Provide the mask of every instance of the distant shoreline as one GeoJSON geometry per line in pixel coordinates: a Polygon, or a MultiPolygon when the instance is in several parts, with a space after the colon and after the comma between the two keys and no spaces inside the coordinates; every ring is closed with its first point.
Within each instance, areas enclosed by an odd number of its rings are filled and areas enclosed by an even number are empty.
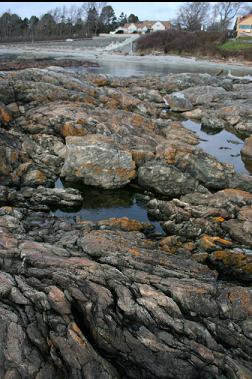
{"type": "Polygon", "coordinates": [[[113,63],[124,64],[137,64],[154,66],[161,65],[167,65],[174,66],[176,68],[180,67],[186,71],[189,67],[193,67],[197,72],[197,68],[202,71],[202,70],[206,69],[206,71],[214,70],[218,71],[222,69],[227,71],[231,70],[232,74],[252,75],[252,67],[249,63],[236,61],[235,62],[225,61],[218,59],[212,59],[193,57],[188,57],[176,55],[161,55],[147,54],[142,56],[134,53],[128,55],[112,52],[107,52],[101,49],[89,49],[72,47],[70,46],[58,47],[48,43],[48,45],[41,46],[21,45],[15,46],[13,43],[11,46],[7,47],[0,44],[0,59],[6,58],[9,56],[21,58],[37,59],[38,58],[46,58],[80,60],[86,60],[100,65],[113,63]]]}

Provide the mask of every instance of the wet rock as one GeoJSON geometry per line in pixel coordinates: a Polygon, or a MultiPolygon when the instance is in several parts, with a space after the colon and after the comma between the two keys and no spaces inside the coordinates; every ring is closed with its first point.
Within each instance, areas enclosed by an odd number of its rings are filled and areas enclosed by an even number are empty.
{"type": "Polygon", "coordinates": [[[60,176],[69,181],[81,181],[87,185],[91,185],[103,188],[118,188],[123,186],[130,182],[136,175],[135,169],[135,165],[130,152],[124,150],[111,139],[107,137],[96,135],[91,135],[84,137],[66,137],[67,148],[65,160],[60,176]]]}

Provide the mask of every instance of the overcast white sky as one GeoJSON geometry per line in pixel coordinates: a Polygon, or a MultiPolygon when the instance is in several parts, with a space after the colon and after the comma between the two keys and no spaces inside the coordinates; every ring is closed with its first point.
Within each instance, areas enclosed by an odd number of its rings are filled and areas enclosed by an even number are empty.
{"type": "MultiPolygon", "coordinates": [[[[117,17],[123,12],[127,14],[133,13],[138,16],[140,20],[148,19],[153,20],[157,19],[164,20],[168,20],[174,18],[176,15],[177,8],[183,3],[181,2],[113,2],[106,2],[113,7],[117,17]]],[[[39,16],[49,10],[56,7],[65,5],[70,6],[73,4],[80,5],[84,2],[19,2],[0,2],[0,15],[4,12],[9,9],[14,13],[16,13],[23,18],[24,17],[29,17],[33,15],[39,16]]]]}
{"type": "MultiPolygon", "coordinates": [[[[168,20],[172,19],[176,16],[176,12],[182,2],[113,2],[106,2],[111,5],[115,11],[117,18],[121,12],[128,14],[133,13],[138,16],[140,20],[168,20]]],[[[16,13],[23,18],[25,17],[29,17],[33,15],[39,16],[45,13],[49,10],[56,7],[65,5],[68,7],[73,4],[80,5],[84,2],[14,2],[0,2],[0,14],[10,9],[14,13],[16,13]]],[[[252,4],[252,2],[247,2],[247,4],[252,4]]]]}

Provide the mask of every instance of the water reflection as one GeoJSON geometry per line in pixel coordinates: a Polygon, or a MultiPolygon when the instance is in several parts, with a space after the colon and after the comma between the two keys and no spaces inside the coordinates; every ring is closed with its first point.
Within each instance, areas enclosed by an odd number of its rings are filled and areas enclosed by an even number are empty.
{"type": "Polygon", "coordinates": [[[212,155],[217,158],[220,162],[233,164],[236,171],[240,173],[247,174],[252,173],[252,164],[242,159],[241,156],[240,151],[243,145],[243,140],[231,133],[225,130],[218,131],[209,130],[206,128],[202,128],[200,124],[189,120],[181,122],[185,127],[195,132],[199,136],[200,140],[198,147],[202,148],[206,152],[212,155]]]}
{"type": "Polygon", "coordinates": [[[57,188],[76,188],[80,190],[84,199],[82,205],[77,209],[69,211],[57,209],[52,212],[57,216],[66,218],[70,221],[73,221],[76,216],[83,220],[97,221],[109,218],[116,217],[116,218],[125,217],[138,220],[142,222],[152,223],[155,227],[155,232],[164,233],[159,223],[149,218],[146,211],[145,206],[144,194],[140,189],[129,186],[121,189],[113,190],[103,190],[97,188],[69,182],[65,182],[58,179],[54,186],[57,188]]]}

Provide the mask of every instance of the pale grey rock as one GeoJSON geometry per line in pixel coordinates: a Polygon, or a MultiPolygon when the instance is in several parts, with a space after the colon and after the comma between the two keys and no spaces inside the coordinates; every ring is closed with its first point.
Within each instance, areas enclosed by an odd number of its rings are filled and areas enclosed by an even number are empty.
{"type": "Polygon", "coordinates": [[[79,181],[85,184],[105,188],[118,188],[122,187],[131,181],[136,176],[135,168],[135,164],[132,158],[132,154],[128,151],[124,150],[110,138],[99,135],[90,135],[83,137],[66,137],[66,154],[64,164],[61,172],[61,176],[70,181],[79,181]]]}

